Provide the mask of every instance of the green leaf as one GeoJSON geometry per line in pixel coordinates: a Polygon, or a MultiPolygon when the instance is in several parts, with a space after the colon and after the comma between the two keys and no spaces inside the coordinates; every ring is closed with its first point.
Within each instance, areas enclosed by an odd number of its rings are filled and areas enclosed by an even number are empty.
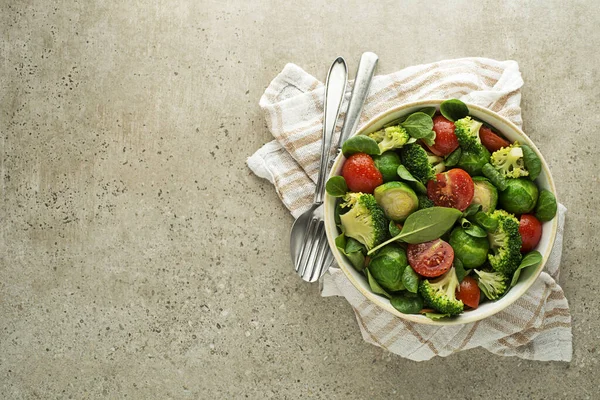
{"type": "Polygon", "coordinates": [[[437,320],[451,316],[450,314],[432,313],[425,313],[424,315],[428,318],[432,320],[437,320]]]}
{"type": "Polygon", "coordinates": [[[506,189],[508,185],[507,181],[490,163],[486,163],[482,168],[482,172],[485,177],[489,179],[492,184],[499,190],[502,191],[506,189]]]}
{"type": "Polygon", "coordinates": [[[467,207],[467,209],[463,212],[463,216],[466,217],[472,216],[474,215],[482,209],[482,205],[480,204],[472,204],[467,207]]]}
{"type": "Polygon", "coordinates": [[[420,296],[416,295],[405,295],[392,297],[390,301],[391,305],[400,312],[404,314],[418,314],[422,310],[423,306],[423,300],[420,296]]]}
{"type": "Polygon", "coordinates": [[[535,215],[537,219],[543,222],[552,220],[555,216],[557,211],[557,204],[556,199],[553,193],[546,189],[542,189],[539,195],[535,211],[535,215]]]}
{"type": "Polygon", "coordinates": [[[417,293],[420,279],[418,275],[412,268],[409,264],[404,270],[402,277],[402,281],[406,289],[407,290],[412,293],[417,293]]]}
{"type": "Polygon", "coordinates": [[[435,114],[437,110],[436,107],[426,107],[421,109],[418,111],[429,115],[432,119],[435,114]]]}
{"type": "Polygon", "coordinates": [[[328,194],[334,197],[342,197],[348,192],[348,188],[345,180],[343,176],[333,176],[327,181],[326,186],[326,190],[328,194]]]}
{"type": "Polygon", "coordinates": [[[472,218],[474,222],[483,228],[488,232],[491,233],[495,231],[498,227],[498,222],[488,216],[485,212],[479,211],[472,218]]]}
{"type": "Polygon", "coordinates": [[[452,227],[458,218],[462,217],[462,212],[454,208],[442,207],[431,207],[414,212],[406,219],[400,234],[370,250],[367,254],[372,254],[381,247],[400,239],[405,242],[411,244],[421,243],[437,239],[452,227]]]}
{"type": "Polygon", "coordinates": [[[345,157],[349,156],[356,153],[365,153],[371,155],[380,155],[380,150],[378,144],[375,140],[365,135],[356,135],[346,140],[342,146],[342,152],[345,157]]]}
{"type": "Polygon", "coordinates": [[[397,173],[400,178],[410,183],[414,190],[422,194],[426,194],[427,192],[425,185],[415,178],[412,175],[406,168],[404,165],[399,165],[397,169],[397,173]]]}
{"type": "Polygon", "coordinates": [[[433,146],[435,143],[436,136],[436,132],[432,130],[428,136],[422,138],[423,141],[428,145],[433,146]]]}
{"type": "Polygon", "coordinates": [[[525,167],[529,173],[529,179],[534,180],[539,176],[542,167],[540,159],[533,149],[526,145],[521,145],[523,152],[523,159],[525,167]]]}
{"type": "Polygon", "coordinates": [[[521,271],[526,268],[531,267],[536,267],[542,262],[543,258],[539,251],[531,251],[524,256],[519,266],[515,272],[511,281],[510,288],[514,287],[517,283],[520,276],[521,271]]]}
{"type": "Polygon", "coordinates": [[[454,258],[453,265],[457,278],[459,282],[462,282],[465,276],[467,276],[469,272],[465,269],[463,263],[458,258],[454,258]]]}
{"type": "Polygon", "coordinates": [[[396,224],[394,221],[390,220],[389,227],[389,232],[391,236],[395,236],[399,234],[400,234],[401,230],[396,224]]]}
{"type": "Polygon", "coordinates": [[[457,99],[450,99],[441,103],[440,107],[440,111],[443,116],[449,120],[454,122],[467,116],[468,116],[469,112],[468,108],[465,103],[457,99]]]}
{"type": "Polygon", "coordinates": [[[360,271],[364,270],[365,266],[365,258],[366,248],[359,242],[352,238],[346,238],[343,233],[337,237],[336,236],[335,242],[337,249],[349,260],[352,265],[356,270],[360,271]]]}
{"type": "Polygon", "coordinates": [[[391,298],[391,295],[386,292],[377,282],[372,276],[368,269],[367,270],[367,277],[370,288],[373,293],[382,295],[388,298],[391,298]]]}
{"type": "Polygon", "coordinates": [[[451,153],[446,157],[444,162],[446,166],[447,167],[451,167],[457,165],[461,157],[462,153],[462,151],[460,147],[459,147],[451,153]]]}
{"type": "Polygon", "coordinates": [[[470,224],[470,222],[468,227],[463,226],[465,233],[473,237],[482,238],[487,237],[487,233],[484,229],[479,226],[475,224],[470,224]]]}
{"type": "Polygon", "coordinates": [[[432,118],[428,115],[422,112],[415,112],[408,117],[401,125],[407,132],[410,136],[414,138],[419,139],[429,136],[433,128],[433,123],[432,118]]]}

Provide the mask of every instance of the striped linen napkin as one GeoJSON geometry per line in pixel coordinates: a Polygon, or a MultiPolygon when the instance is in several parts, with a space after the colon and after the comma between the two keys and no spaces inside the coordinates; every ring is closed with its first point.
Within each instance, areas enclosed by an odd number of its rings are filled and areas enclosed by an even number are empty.
{"type": "MultiPolygon", "coordinates": [[[[566,208],[559,204],[559,227],[555,244],[546,268],[525,295],[503,311],[483,320],[474,323],[441,327],[408,322],[391,314],[368,301],[350,282],[335,264],[321,281],[321,296],[344,296],[353,308],[364,340],[408,359],[420,361],[476,347],[482,347],[495,354],[538,360],[570,361],[572,356],[571,317],[567,301],[561,288],[557,283],[562,249],[563,231],[566,208]]],[[[285,205],[296,219],[312,204],[319,164],[323,106],[322,102],[324,87],[321,82],[294,64],[287,64],[283,70],[271,83],[260,100],[260,106],[264,111],[268,128],[275,139],[265,145],[248,158],[248,165],[255,174],[270,181],[285,205]]],[[[482,58],[463,58],[410,67],[388,75],[374,77],[361,118],[360,125],[388,108],[416,100],[456,98],[491,109],[521,127],[520,88],[524,84],[516,61],[500,61],[482,58]]],[[[351,90],[347,91],[342,109],[346,109],[351,90]]],[[[338,129],[344,117],[343,112],[338,123],[338,129]]]]}

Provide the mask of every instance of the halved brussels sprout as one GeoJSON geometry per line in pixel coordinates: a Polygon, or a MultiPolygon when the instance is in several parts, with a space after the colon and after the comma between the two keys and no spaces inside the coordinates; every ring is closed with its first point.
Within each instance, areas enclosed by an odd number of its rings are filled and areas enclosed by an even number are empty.
{"type": "Polygon", "coordinates": [[[404,286],[402,282],[402,277],[405,269],[408,264],[408,260],[404,249],[396,243],[392,243],[385,246],[375,254],[377,255],[369,261],[368,269],[373,278],[384,288],[390,291],[404,290],[404,286]]]}
{"type": "Polygon", "coordinates": [[[419,202],[415,193],[407,184],[400,182],[389,182],[377,187],[374,192],[374,196],[377,202],[382,208],[388,218],[397,221],[403,221],[412,213],[417,210],[419,202]]]}
{"type": "Polygon", "coordinates": [[[517,179],[507,179],[507,188],[499,193],[499,202],[501,207],[510,213],[517,214],[519,215],[531,212],[535,207],[538,197],[539,191],[535,183],[530,180],[522,178],[517,179]]]}
{"type": "Polygon", "coordinates": [[[490,154],[488,150],[482,146],[481,151],[477,152],[471,151],[462,151],[462,153],[457,166],[458,167],[465,170],[472,176],[481,175],[483,166],[490,161],[490,154]]]}
{"type": "Polygon", "coordinates": [[[450,233],[449,243],[453,248],[455,257],[459,259],[465,268],[476,268],[482,265],[486,262],[489,249],[488,237],[475,237],[470,235],[461,227],[457,227],[450,233]]]}
{"type": "Polygon", "coordinates": [[[474,194],[473,199],[471,204],[480,205],[483,212],[490,212],[495,210],[497,204],[498,198],[498,191],[494,185],[485,177],[476,176],[472,178],[474,183],[474,194]]]}

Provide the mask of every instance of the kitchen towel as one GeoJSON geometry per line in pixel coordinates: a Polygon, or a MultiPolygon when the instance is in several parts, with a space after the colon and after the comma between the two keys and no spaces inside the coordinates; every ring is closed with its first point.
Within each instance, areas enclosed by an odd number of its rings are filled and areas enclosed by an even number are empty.
{"type": "MultiPolygon", "coordinates": [[[[321,281],[321,296],[343,296],[352,306],[364,340],[408,359],[420,361],[476,347],[482,347],[495,354],[516,356],[524,359],[570,361],[572,356],[571,318],[567,300],[557,281],[559,272],[566,207],[559,205],[559,227],[555,244],[544,271],[528,291],[508,308],[488,318],[474,323],[444,327],[412,323],[397,317],[368,301],[350,282],[335,264],[321,281]]],[[[322,123],[324,86],[320,81],[294,64],[288,64],[268,87],[258,103],[264,112],[268,128],[275,139],[265,145],[248,158],[248,165],[255,174],[270,181],[284,204],[297,219],[312,203],[319,164],[322,123]]],[[[490,109],[521,127],[520,90],[523,83],[517,62],[477,58],[462,58],[409,67],[391,74],[374,77],[361,117],[360,125],[389,108],[417,100],[455,98],[490,109]]],[[[348,88],[342,108],[346,109],[350,92],[348,88]]],[[[344,117],[342,113],[338,122],[338,129],[344,117]]]]}

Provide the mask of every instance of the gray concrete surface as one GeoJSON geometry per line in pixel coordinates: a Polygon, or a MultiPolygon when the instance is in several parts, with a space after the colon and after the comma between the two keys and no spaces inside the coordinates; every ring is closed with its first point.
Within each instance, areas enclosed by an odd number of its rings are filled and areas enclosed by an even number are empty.
{"type": "Polygon", "coordinates": [[[600,99],[598,60],[600,11],[595,1],[494,2],[305,1],[143,1],[131,2],[5,1],[0,6],[0,399],[63,398],[338,399],[449,398],[598,398],[600,336],[597,253],[600,219],[597,214],[600,99]],[[562,279],[573,312],[574,358],[572,363],[543,363],[493,356],[479,349],[424,363],[409,362],[363,342],[349,306],[340,298],[319,298],[317,286],[302,283],[291,271],[287,235],[293,221],[269,184],[249,172],[244,159],[271,138],[257,103],[261,93],[286,62],[294,62],[321,78],[335,55],[345,55],[354,74],[358,58],[367,49],[380,55],[379,74],[414,64],[467,55],[518,60],[526,83],[522,91],[525,129],[543,151],[552,168],[561,201],[569,208],[562,279]]]}

